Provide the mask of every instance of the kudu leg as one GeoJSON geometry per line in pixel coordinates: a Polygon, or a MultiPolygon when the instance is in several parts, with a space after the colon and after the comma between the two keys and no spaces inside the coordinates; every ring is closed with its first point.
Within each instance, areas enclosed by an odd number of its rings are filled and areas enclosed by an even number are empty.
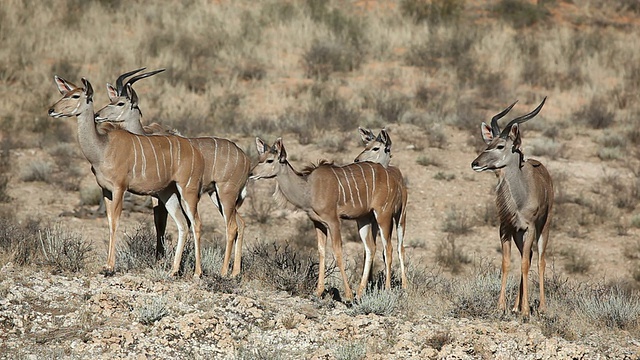
{"type": "Polygon", "coordinates": [[[349,301],[353,301],[353,294],[349,284],[348,278],[346,273],[345,268],[342,249],[342,242],[340,228],[340,223],[338,219],[336,221],[328,224],[328,234],[331,238],[333,251],[343,280],[345,294],[345,298],[349,301]]]}
{"type": "MultiPolygon", "coordinates": [[[[197,208],[199,198],[198,189],[190,189],[188,190],[182,190],[181,193],[182,207],[191,223],[192,234],[194,242],[195,263],[194,278],[197,279],[202,275],[201,258],[201,246],[200,242],[201,232],[201,220],[197,208]]],[[[178,188],[180,192],[180,187],[178,187],[178,188]]]]}
{"type": "Polygon", "coordinates": [[[538,240],[538,263],[539,283],[540,299],[539,312],[546,312],[546,306],[544,286],[544,279],[546,264],[545,253],[546,255],[546,249],[549,237],[549,227],[547,223],[543,230],[541,235],[538,240]]]}
{"type": "Polygon", "coordinates": [[[500,294],[498,304],[498,309],[503,312],[506,312],[506,289],[509,270],[510,265],[511,245],[511,240],[508,236],[505,238],[501,238],[502,257],[501,286],[500,294]]]}
{"type": "Polygon", "coordinates": [[[530,229],[525,234],[525,240],[523,252],[522,257],[522,272],[521,295],[521,300],[520,309],[522,316],[528,317],[530,314],[530,309],[528,299],[529,299],[528,292],[528,277],[533,253],[532,252],[532,247],[535,236],[535,232],[530,229]]]}
{"type": "Polygon", "coordinates": [[[163,203],[166,210],[176,224],[178,232],[178,241],[176,245],[173,265],[171,273],[171,277],[177,275],[180,269],[181,258],[189,228],[189,224],[181,206],[179,196],[175,193],[172,192],[168,193],[159,193],[159,200],[163,203]]]}
{"type": "Polygon", "coordinates": [[[314,221],[317,239],[318,249],[319,264],[319,268],[318,281],[316,291],[316,296],[321,297],[325,289],[324,285],[325,277],[325,266],[326,244],[326,228],[320,223],[314,221]]]}
{"type": "Polygon", "coordinates": [[[122,210],[125,189],[115,189],[109,194],[104,193],[104,199],[107,211],[107,215],[109,226],[109,246],[108,250],[107,263],[103,273],[106,276],[111,276],[115,273],[116,243],[116,238],[118,225],[122,210]]]}
{"type": "Polygon", "coordinates": [[[232,276],[235,276],[239,274],[241,266],[241,246],[242,240],[239,236],[240,230],[239,231],[238,216],[236,210],[236,194],[231,194],[228,192],[220,192],[219,188],[216,192],[211,194],[210,196],[213,202],[219,204],[219,209],[225,221],[226,233],[226,238],[225,253],[221,270],[221,275],[226,276],[228,271],[232,250],[235,254],[232,276]]]}
{"type": "Polygon", "coordinates": [[[404,262],[405,260],[404,235],[405,225],[405,220],[404,215],[395,219],[396,224],[397,240],[397,246],[398,256],[400,264],[401,276],[401,280],[402,288],[405,289],[407,288],[407,280],[405,266],[404,262]]]}
{"type": "Polygon", "coordinates": [[[165,241],[166,225],[168,216],[168,212],[164,204],[159,200],[157,205],[153,207],[154,217],[154,224],[156,232],[156,237],[157,241],[156,248],[156,260],[159,260],[165,257],[165,241]]]}
{"type": "Polygon", "coordinates": [[[356,294],[360,299],[365,290],[370,277],[371,270],[376,249],[375,238],[373,237],[371,220],[358,219],[357,222],[360,237],[364,245],[365,254],[362,278],[356,294]]]}
{"type": "Polygon", "coordinates": [[[383,257],[385,265],[385,289],[389,290],[391,287],[391,270],[393,251],[391,239],[392,235],[392,217],[381,216],[376,213],[377,217],[376,218],[379,228],[382,240],[383,248],[383,257]]]}

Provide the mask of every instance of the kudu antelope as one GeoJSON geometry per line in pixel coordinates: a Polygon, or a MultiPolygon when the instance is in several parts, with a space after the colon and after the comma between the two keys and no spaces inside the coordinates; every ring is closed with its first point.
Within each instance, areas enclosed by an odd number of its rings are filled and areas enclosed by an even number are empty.
{"type": "Polygon", "coordinates": [[[515,242],[521,255],[521,277],[513,311],[520,311],[525,316],[529,316],[530,311],[528,299],[528,277],[532,256],[532,248],[537,241],[540,297],[539,311],[544,311],[546,306],[544,291],[545,253],[549,240],[550,221],[554,195],[552,180],[546,168],[538,161],[531,159],[525,160],[521,148],[520,124],[536,116],[545,103],[546,97],[532,113],[515,118],[501,131],[497,121],[506,115],[515,104],[515,102],[504,110],[493,117],[490,126],[483,122],[481,128],[483,140],[489,145],[471,164],[473,171],[497,171],[498,180],[496,201],[500,222],[500,238],[502,246],[502,280],[498,306],[501,311],[506,311],[505,292],[510,261],[511,239],[515,242]]]}
{"type": "Polygon", "coordinates": [[[331,238],[333,251],[343,279],[346,298],[351,301],[353,297],[344,267],[340,226],[340,218],[356,220],[361,238],[365,244],[366,257],[363,275],[357,294],[359,298],[365,289],[370,269],[371,257],[371,247],[366,242],[366,236],[372,224],[377,222],[384,243],[391,236],[392,218],[402,203],[398,200],[401,196],[397,181],[379,164],[369,162],[338,166],[324,162],[302,172],[296,171],[287,160],[287,154],[281,139],[277,139],[270,148],[260,139],[256,137],[256,145],[259,157],[258,162],[251,171],[251,179],[275,178],[277,183],[276,195],[305,211],[314,224],[318,241],[319,261],[319,276],[316,293],[320,297],[324,290],[326,238],[331,238]]]}
{"type": "MultiPolygon", "coordinates": [[[[393,216],[396,226],[397,246],[398,256],[400,264],[402,287],[407,288],[407,281],[404,262],[405,256],[404,242],[406,219],[407,190],[403,175],[397,167],[389,166],[391,158],[391,138],[385,129],[382,129],[380,133],[376,136],[371,130],[360,127],[358,129],[362,140],[365,146],[364,150],[355,158],[354,163],[366,161],[378,163],[384,166],[393,177],[400,188],[401,194],[401,205],[398,209],[399,213],[393,216]]],[[[392,244],[390,236],[385,244],[383,242],[383,256],[385,263],[391,260],[392,244]]],[[[375,227],[372,227],[372,231],[370,235],[374,238],[370,241],[373,245],[373,253],[375,253],[375,227]]],[[[386,286],[390,287],[391,274],[386,274],[386,286]]]]}
{"type": "MultiPolygon", "coordinates": [[[[104,270],[105,275],[113,275],[115,267],[116,234],[125,191],[143,195],[156,195],[170,210],[171,215],[184,211],[191,222],[195,247],[196,260],[194,276],[199,277],[202,273],[200,259],[200,240],[201,224],[197,208],[200,192],[204,162],[202,155],[189,139],[176,136],[159,136],[149,137],[137,135],[118,129],[105,132],[99,132],[94,121],[93,96],[93,89],[88,80],[82,79],[83,87],[79,87],[55,75],[55,83],[63,97],[50,108],[48,114],[54,118],[73,117],[77,118],[79,144],[84,155],[91,164],[97,183],[101,187],[106,206],[109,226],[109,246],[106,266],[104,270]],[[172,196],[175,192],[179,193],[180,197],[172,196]]],[[[187,234],[179,225],[179,238],[172,270],[172,274],[176,274],[179,269],[181,257],[187,234]]]]}
{"type": "MultiPolygon", "coordinates": [[[[245,223],[237,210],[242,204],[246,195],[246,186],[251,164],[249,157],[232,141],[217,137],[198,137],[189,139],[193,146],[201,152],[204,158],[204,169],[201,193],[207,193],[220,212],[225,221],[226,231],[226,245],[225,254],[221,270],[221,275],[227,275],[232,249],[235,255],[232,272],[232,276],[238,275],[241,268],[241,259],[243,238],[245,223]]],[[[164,128],[158,124],[153,128],[143,127],[141,123],[142,114],[138,106],[138,97],[131,85],[137,80],[154,74],[162,70],[158,70],[135,76],[123,84],[125,78],[143,69],[139,69],[122,75],[116,80],[116,86],[107,85],[110,102],[96,113],[96,122],[115,122],[122,128],[133,133],[143,135],[153,135],[164,132],[164,128]]],[[[154,217],[156,228],[158,247],[163,247],[167,216],[165,210],[159,205],[154,211],[154,217]]]]}

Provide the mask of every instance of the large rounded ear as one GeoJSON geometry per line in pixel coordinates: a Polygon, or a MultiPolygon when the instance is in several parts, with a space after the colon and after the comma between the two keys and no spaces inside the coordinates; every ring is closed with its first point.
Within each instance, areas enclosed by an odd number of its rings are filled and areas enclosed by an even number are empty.
{"type": "Polygon", "coordinates": [[[512,126],[509,133],[509,137],[512,141],[513,143],[513,147],[519,150],[520,150],[521,142],[521,138],[519,130],[519,127],[517,123],[516,123],[512,125],[512,126]]]}
{"type": "Polygon", "coordinates": [[[91,84],[86,78],[82,78],[82,82],[84,87],[84,91],[87,98],[87,103],[91,102],[92,100],[93,93],[93,89],[91,84]]]}
{"type": "Polygon", "coordinates": [[[54,75],[54,80],[59,91],[62,95],[65,95],[70,91],[78,87],[76,86],[62,78],[57,76],[58,75],[54,75]]]}
{"type": "Polygon", "coordinates": [[[494,138],[493,132],[491,127],[485,123],[483,122],[482,121],[481,130],[482,138],[487,145],[491,143],[494,138]]]}
{"type": "Polygon", "coordinates": [[[275,150],[279,160],[282,163],[287,161],[287,156],[286,151],[281,138],[278,138],[275,142],[273,146],[274,150],[275,150]]]}
{"type": "Polygon", "coordinates": [[[372,141],[376,138],[373,132],[369,129],[363,128],[359,126],[358,129],[360,135],[363,142],[366,144],[372,141]]]}
{"type": "Polygon", "coordinates": [[[118,97],[117,89],[112,85],[109,83],[106,84],[107,92],[108,96],[110,101],[114,101],[114,99],[118,97]]]}
{"type": "Polygon", "coordinates": [[[268,150],[269,148],[263,140],[258,137],[256,137],[255,141],[257,150],[259,155],[261,155],[265,154],[268,150]]]}

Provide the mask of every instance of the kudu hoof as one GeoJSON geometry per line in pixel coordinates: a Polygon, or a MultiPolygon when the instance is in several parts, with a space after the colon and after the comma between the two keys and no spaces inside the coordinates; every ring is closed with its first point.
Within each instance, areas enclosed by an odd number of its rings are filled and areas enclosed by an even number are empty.
{"type": "Polygon", "coordinates": [[[111,277],[115,275],[115,270],[109,269],[104,269],[100,271],[100,275],[101,274],[106,277],[111,277]]]}

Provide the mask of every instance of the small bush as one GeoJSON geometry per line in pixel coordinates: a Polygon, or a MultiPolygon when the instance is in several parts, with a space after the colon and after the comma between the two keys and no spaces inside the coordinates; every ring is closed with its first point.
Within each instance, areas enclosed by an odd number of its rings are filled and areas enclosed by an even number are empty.
{"type": "MultiPolygon", "coordinates": [[[[487,269],[480,269],[473,272],[473,276],[462,279],[455,283],[452,290],[452,305],[451,314],[455,317],[463,318],[462,317],[482,318],[486,319],[498,317],[497,303],[500,292],[501,285],[499,272],[491,271],[487,269]]],[[[513,293],[515,286],[509,282],[508,287],[509,293],[513,293]]]]}
{"type": "Polygon", "coordinates": [[[249,187],[248,189],[250,201],[249,202],[251,206],[248,213],[248,217],[252,220],[260,224],[265,224],[269,222],[272,218],[274,212],[276,208],[273,197],[256,196],[256,192],[255,187],[249,187]]]}
{"type": "Polygon", "coordinates": [[[351,313],[353,316],[370,314],[372,313],[381,316],[391,316],[398,308],[402,307],[403,295],[399,290],[385,290],[376,288],[372,288],[363,294],[359,300],[352,306],[351,313]]]}
{"type": "Polygon", "coordinates": [[[132,234],[125,232],[124,237],[125,242],[120,242],[117,251],[118,265],[126,270],[138,270],[153,267],[156,262],[156,246],[157,242],[155,232],[149,222],[138,225],[132,234]]]}
{"type": "Polygon", "coordinates": [[[347,45],[334,41],[322,41],[316,40],[306,52],[303,56],[303,60],[306,74],[307,77],[323,81],[328,79],[333,72],[348,72],[359,68],[363,60],[362,54],[356,49],[347,45]]]}
{"type": "Polygon", "coordinates": [[[543,6],[544,2],[538,2],[538,4],[532,4],[531,2],[522,0],[501,0],[493,8],[493,12],[498,16],[511,23],[516,28],[528,27],[544,20],[550,16],[550,12],[543,6]]]}
{"type": "Polygon", "coordinates": [[[443,171],[440,171],[436,173],[433,178],[436,180],[441,180],[450,181],[455,179],[455,174],[442,172],[443,171]]]}
{"type": "Polygon", "coordinates": [[[531,151],[532,155],[537,156],[546,156],[551,159],[555,159],[563,157],[564,153],[564,144],[556,141],[552,139],[534,139],[536,140],[529,143],[532,147],[531,151]]]}
{"type": "Polygon", "coordinates": [[[421,155],[416,159],[416,163],[422,166],[433,166],[438,167],[442,165],[435,159],[425,155],[421,155]]]}
{"type": "MultiPolygon", "coordinates": [[[[244,274],[247,278],[262,281],[265,285],[279,290],[286,291],[293,295],[308,295],[313,293],[317,284],[319,264],[309,257],[300,259],[296,252],[287,244],[281,247],[275,243],[269,244],[262,243],[256,245],[247,253],[244,274]]],[[[326,266],[327,275],[332,274],[335,268],[331,266],[326,266]]]]}
{"type": "Polygon", "coordinates": [[[432,24],[455,21],[459,19],[463,13],[465,5],[465,0],[434,0],[430,1],[422,0],[402,0],[400,3],[400,10],[403,16],[411,17],[415,23],[426,22],[432,24]]]}
{"type": "Polygon", "coordinates": [[[566,258],[565,268],[569,273],[578,274],[584,274],[588,272],[591,267],[592,263],[589,257],[585,252],[576,250],[575,248],[568,248],[560,253],[566,258]]]}
{"type": "Polygon", "coordinates": [[[472,222],[469,218],[467,214],[464,210],[459,210],[457,207],[453,206],[448,208],[445,212],[445,217],[442,228],[442,231],[452,234],[462,235],[467,234],[471,230],[472,226],[472,222]]]}
{"type": "Polygon", "coordinates": [[[80,205],[87,206],[96,206],[100,204],[103,198],[102,190],[100,187],[93,185],[89,186],[80,188],[80,205]]]}
{"type": "Polygon", "coordinates": [[[167,303],[167,299],[163,296],[155,296],[150,299],[147,299],[142,305],[138,307],[136,311],[137,315],[137,319],[141,324],[146,325],[151,325],[169,314],[167,303]]]}
{"type": "Polygon", "coordinates": [[[573,117],[576,121],[581,122],[593,129],[604,129],[609,127],[615,122],[615,113],[608,109],[606,101],[600,98],[594,97],[589,104],[585,105],[584,107],[573,114],[573,117]]]}
{"type": "Polygon", "coordinates": [[[453,343],[454,339],[450,331],[443,331],[438,333],[426,339],[426,344],[437,351],[441,351],[444,346],[453,343]]]}
{"type": "Polygon", "coordinates": [[[40,260],[42,254],[39,236],[41,229],[40,224],[38,220],[29,220],[24,224],[19,224],[11,214],[3,214],[0,217],[0,252],[6,256],[17,265],[22,266],[32,264],[40,260]]]}
{"type": "Polygon", "coordinates": [[[637,293],[633,293],[624,290],[617,286],[595,289],[586,296],[581,296],[577,298],[577,303],[580,308],[580,312],[584,314],[587,318],[599,324],[605,325],[609,328],[627,330],[635,329],[639,326],[640,312],[640,301],[637,293]]]}
{"type": "Polygon", "coordinates": [[[58,226],[54,226],[56,227],[43,229],[39,234],[41,247],[45,264],[54,267],[56,271],[65,271],[78,272],[84,269],[92,251],[92,245],[79,234],[67,231],[58,226]]]}
{"type": "Polygon", "coordinates": [[[471,259],[467,254],[463,253],[456,242],[456,237],[449,233],[436,247],[436,261],[443,266],[451,270],[452,273],[457,274],[462,270],[463,265],[471,263],[471,259]]]}
{"type": "Polygon", "coordinates": [[[399,122],[403,116],[410,108],[410,99],[405,95],[398,93],[393,93],[386,91],[381,91],[379,92],[371,92],[364,95],[364,108],[373,109],[378,116],[382,119],[382,122],[386,124],[399,122]]]}
{"type": "Polygon", "coordinates": [[[29,164],[23,171],[21,177],[22,181],[28,182],[41,181],[46,183],[50,183],[52,179],[52,164],[46,161],[36,160],[29,164]]]}
{"type": "Polygon", "coordinates": [[[334,355],[336,360],[359,360],[366,359],[366,348],[365,344],[356,342],[349,342],[338,347],[335,351],[334,355]]]}

